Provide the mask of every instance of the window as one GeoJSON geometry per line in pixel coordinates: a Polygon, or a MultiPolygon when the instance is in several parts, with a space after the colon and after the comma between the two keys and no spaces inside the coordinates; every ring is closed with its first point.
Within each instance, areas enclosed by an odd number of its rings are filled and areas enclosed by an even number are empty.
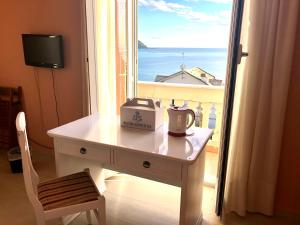
{"type": "MultiPolygon", "coordinates": [[[[96,111],[103,111],[109,114],[118,112],[119,108],[126,98],[137,97],[160,99],[165,109],[164,120],[169,120],[166,110],[173,98],[176,105],[180,106],[184,105],[194,110],[196,115],[195,127],[208,127],[214,129],[214,136],[209,142],[209,151],[218,153],[221,131],[225,79],[227,62],[227,48],[229,36],[230,20],[232,5],[232,0],[113,0],[101,1],[87,1],[87,11],[88,27],[90,83],[96,105],[96,111]]],[[[212,173],[216,173],[217,167],[216,163],[212,173]]]]}
{"type": "MultiPolygon", "coordinates": [[[[138,46],[136,64],[136,93],[137,97],[160,99],[165,109],[164,120],[168,121],[167,109],[174,98],[176,106],[180,106],[184,105],[194,110],[196,117],[194,126],[203,127],[214,129],[214,136],[209,142],[209,151],[214,153],[218,152],[220,141],[225,81],[227,62],[227,50],[229,39],[230,24],[232,5],[232,0],[224,0],[220,1],[212,0],[200,0],[196,1],[178,0],[138,0],[136,11],[136,46],[138,46]]],[[[206,183],[214,183],[216,174],[218,154],[212,154],[207,157],[212,159],[207,161],[206,178],[206,183]]]]}

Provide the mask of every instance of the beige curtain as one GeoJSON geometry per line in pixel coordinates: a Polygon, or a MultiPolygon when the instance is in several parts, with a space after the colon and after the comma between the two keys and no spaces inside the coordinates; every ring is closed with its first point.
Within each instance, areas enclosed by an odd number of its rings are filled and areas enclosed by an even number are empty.
{"type": "Polygon", "coordinates": [[[126,27],[127,21],[127,0],[84,0],[82,3],[82,34],[83,46],[82,50],[85,63],[83,67],[83,109],[84,115],[99,112],[103,115],[110,115],[118,113],[120,105],[126,100],[126,81],[127,51],[126,39],[127,37],[126,27]],[[88,63],[86,60],[88,57],[88,63]]]}
{"type": "Polygon", "coordinates": [[[242,41],[250,54],[239,68],[235,101],[229,157],[229,164],[226,184],[224,209],[228,212],[233,211],[243,216],[248,212],[259,212],[268,215],[273,215],[274,200],[280,154],[281,141],[291,68],[295,38],[296,25],[298,14],[299,0],[245,0],[245,10],[243,21],[242,41]]]}
{"type": "Polygon", "coordinates": [[[97,80],[98,102],[98,111],[103,115],[109,115],[116,114],[116,26],[115,15],[116,11],[115,5],[115,1],[111,0],[95,0],[95,27],[96,31],[95,34],[97,69],[97,80]]]}

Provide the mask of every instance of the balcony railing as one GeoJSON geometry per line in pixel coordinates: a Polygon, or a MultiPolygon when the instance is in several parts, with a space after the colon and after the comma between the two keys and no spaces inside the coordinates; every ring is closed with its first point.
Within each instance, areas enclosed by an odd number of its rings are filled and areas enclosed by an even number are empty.
{"type": "Polygon", "coordinates": [[[187,102],[189,108],[193,109],[195,112],[197,117],[195,125],[201,127],[208,127],[214,129],[214,134],[208,145],[213,147],[217,150],[219,148],[221,128],[224,92],[224,86],[212,86],[200,85],[178,84],[167,83],[151,82],[144,82],[138,81],[137,86],[137,93],[138,97],[160,99],[164,108],[164,118],[166,122],[168,120],[167,109],[170,104],[172,99],[174,99],[176,105],[182,105],[187,102]]]}

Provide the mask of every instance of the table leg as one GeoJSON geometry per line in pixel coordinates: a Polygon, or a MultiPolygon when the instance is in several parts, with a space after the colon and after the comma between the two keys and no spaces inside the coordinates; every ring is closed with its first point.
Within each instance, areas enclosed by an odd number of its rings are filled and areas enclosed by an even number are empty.
{"type": "Polygon", "coordinates": [[[190,165],[184,165],[182,171],[181,199],[180,212],[180,218],[179,225],[200,225],[202,222],[202,203],[203,181],[204,174],[205,156],[205,150],[202,152],[194,163],[190,165]]]}

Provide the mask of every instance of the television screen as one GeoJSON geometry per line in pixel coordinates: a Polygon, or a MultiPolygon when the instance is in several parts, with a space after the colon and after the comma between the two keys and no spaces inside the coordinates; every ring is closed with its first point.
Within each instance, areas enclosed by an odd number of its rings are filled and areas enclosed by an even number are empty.
{"type": "Polygon", "coordinates": [[[27,34],[22,34],[23,49],[24,53],[25,63],[27,65],[40,67],[55,68],[64,68],[63,45],[63,39],[61,35],[49,35],[27,34]]]}

